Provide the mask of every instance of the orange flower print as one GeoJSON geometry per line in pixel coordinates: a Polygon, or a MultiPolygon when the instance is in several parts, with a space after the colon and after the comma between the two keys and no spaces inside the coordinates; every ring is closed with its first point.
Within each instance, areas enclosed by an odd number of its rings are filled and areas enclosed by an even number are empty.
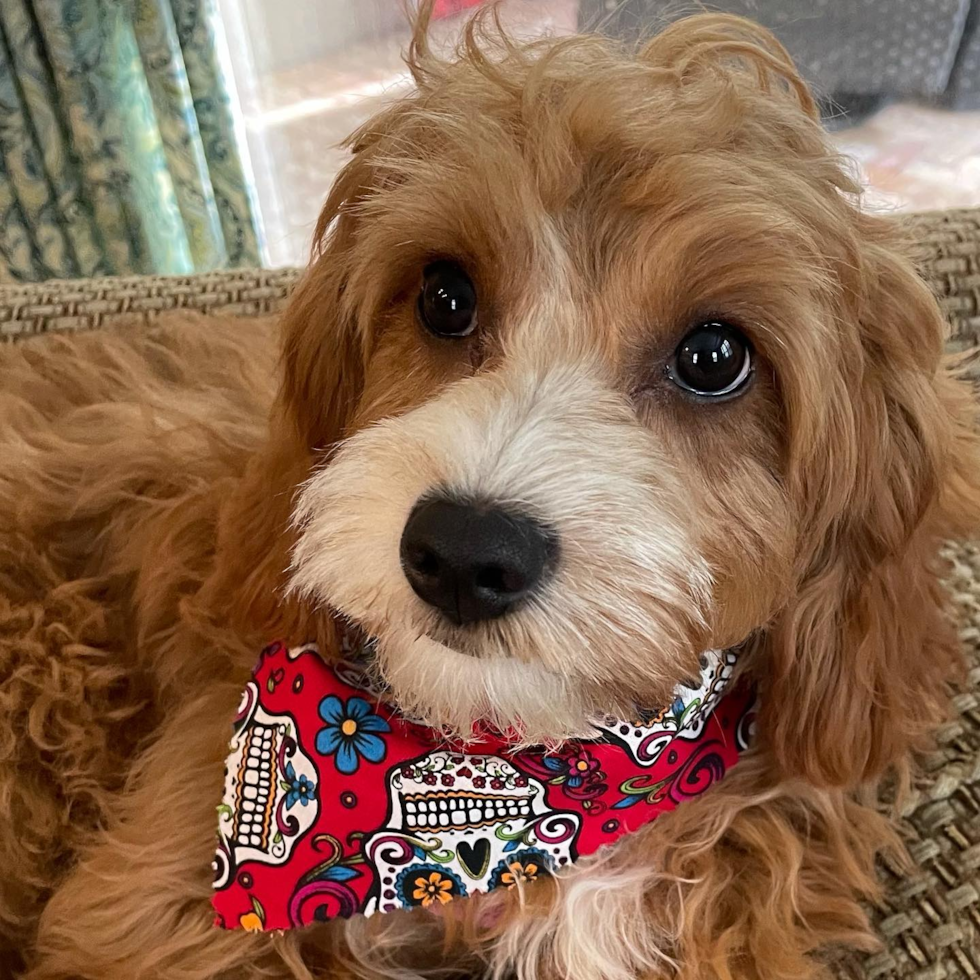
{"type": "Polygon", "coordinates": [[[466,886],[458,875],[439,864],[413,864],[403,870],[395,880],[394,891],[404,908],[438,908],[466,894],[466,886]]]}
{"type": "Polygon", "coordinates": [[[526,848],[510,855],[501,860],[494,869],[488,882],[488,891],[498,887],[510,889],[528,884],[541,878],[550,876],[555,868],[553,862],[548,854],[537,848],[526,848]]]}
{"type": "Polygon", "coordinates": [[[538,872],[538,867],[535,863],[531,862],[522,865],[521,861],[515,861],[508,865],[509,869],[501,874],[501,883],[508,888],[512,888],[520,882],[524,883],[533,881],[537,878],[538,872]]]}
{"type": "Polygon", "coordinates": [[[415,887],[412,897],[425,908],[436,902],[445,904],[452,900],[453,881],[438,871],[431,871],[427,877],[421,875],[415,879],[415,887]]]}
{"type": "Polygon", "coordinates": [[[261,920],[255,912],[248,912],[241,915],[239,919],[239,925],[249,932],[263,932],[263,925],[261,920]]]}
{"type": "Polygon", "coordinates": [[[265,918],[265,911],[261,903],[253,896],[251,899],[253,910],[240,915],[239,920],[239,925],[248,932],[261,932],[264,930],[265,918]]]}

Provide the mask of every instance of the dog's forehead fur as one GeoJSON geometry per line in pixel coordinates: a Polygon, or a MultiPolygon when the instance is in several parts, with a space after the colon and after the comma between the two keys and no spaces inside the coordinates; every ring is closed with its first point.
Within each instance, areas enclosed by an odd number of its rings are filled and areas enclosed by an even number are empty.
{"type": "MultiPolygon", "coordinates": [[[[822,388],[811,375],[814,366],[845,358],[855,341],[839,328],[854,318],[842,308],[861,299],[861,251],[853,204],[854,187],[824,139],[809,98],[784,54],[751,26],[734,52],[709,18],[694,39],[667,30],[635,54],[601,38],[573,38],[518,48],[499,41],[491,58],[474,42],[465,58],[443,63],[416,49],[413,63],[421,89],[368,123],[352,140],[357,153],[335,186],[318,235],[346,239],[344,303],[360,325],[366,353],[379,355],[368,373],[383,379],[395,363],[414,363],[419,397],[459,375],[456,352],[421,347],[411,323],[397,336],[398,309],[411,312],[422,266],[436,258],[456,258],[473,278],[480,297],[482,343],[470,355],[476,368],[517,334],[561,349],[584,348],[601,359],[627,389],[640,389],[698,317],[724,316],[742,324],[793,403],[802,389],[816,417],[822,388]]],[[[406,390],[385,393],[397,403],[372,404],[370,382],[359,421],[415,405],[406,390]]]]}

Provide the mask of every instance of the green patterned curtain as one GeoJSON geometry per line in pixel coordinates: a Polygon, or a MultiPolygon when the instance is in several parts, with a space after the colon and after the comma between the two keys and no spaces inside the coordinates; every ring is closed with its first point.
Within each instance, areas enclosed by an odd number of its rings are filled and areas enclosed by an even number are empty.
{"type": "Polygon", "coordinates": [[[215,53],[213,0],[0,0],[0,282],[139,273],[182,274],[219,268],[259,264],[255,214],[234,137],[227,90],[215,53]]]}

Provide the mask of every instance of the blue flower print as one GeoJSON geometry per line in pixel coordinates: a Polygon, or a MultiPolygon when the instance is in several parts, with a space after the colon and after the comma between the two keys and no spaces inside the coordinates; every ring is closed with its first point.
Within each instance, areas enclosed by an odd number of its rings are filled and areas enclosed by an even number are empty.
{"type": "Polygon", "coordinates": [[[380,716],[372,712],[371,707],[363,698],[355,696],[348,699],[345,703],[335,695],[328,695],[322,699],[319,705],[319,714],[325,725],[316,735],[316,750],[323,755],[335,755],[335,763],[339,772],[349,775],[357,771],[360,756],[372,763],[382,762],[386,755],[386,744],[379,734],[391,732],[388,723],[380,716]]]}
{"type": "Polygon", "coordinates": [[[293,763],[288,762],[285,771],[285,778],[282,782],[282,786],[287,792],[285,803],[286,810],[290,809],[298,802],[304,807],[308,805],[309,801],[314,798],[315,784],[305,775],[296,775],[293,763]]]}

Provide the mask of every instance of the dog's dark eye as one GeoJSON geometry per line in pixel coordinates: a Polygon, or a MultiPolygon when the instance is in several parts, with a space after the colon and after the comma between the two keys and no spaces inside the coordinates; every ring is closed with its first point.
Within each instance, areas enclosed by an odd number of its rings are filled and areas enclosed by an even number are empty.
{"type": "Polygon", "coordinates": [[[456,264],[446,261],[439,261],[426,266],[423,275],[424,279],[418,302],[419,317],[428,330],[439,337],[450,338],[461,338],[469,335],[476,329],[477,311],[477,300],[475,288],[466,273],[456,264]]]}
{"type": "Polygon", "coordinates": [[[687,335],[678,347],[667,368],[668,375],[675,384],[689,392],[706,397],[716,397],[734,394],[745,386],[752,373],[752,351],[748,340],[734,327],[722,321],[711,321],[700,324],[687,335]]]}

